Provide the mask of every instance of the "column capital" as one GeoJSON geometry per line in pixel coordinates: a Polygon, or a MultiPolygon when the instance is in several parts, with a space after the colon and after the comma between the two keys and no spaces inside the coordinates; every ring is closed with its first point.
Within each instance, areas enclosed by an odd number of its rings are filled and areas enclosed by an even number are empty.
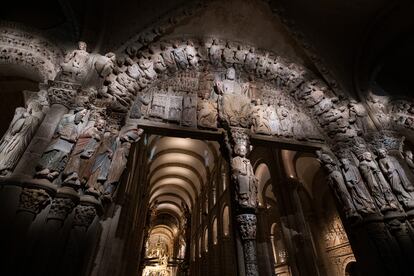
{"type": "Polygon", "coordinates": [[[255,214],[241,214],[236,216],[236,220],[239,226],[239,228],[242,240],[255,240],[256,238],[256,232],[257,218],[255,214]]]}
{"type": "Polygon", "coordinates": [[[49,83],[48,94],[50,105],[59,104],[64,106],[70,109],[74,107],[78,91],[82,86],[79,84],[69,82],[54,80],[55,81],[49,80],[48,85],[49,83]]]}
{"type": "Polygon", "coordinates": [[[35,215],[39,214],[50,202],[51,199],[49,193],[42,189],[28,188],[23,188],[21,193],[20,195],[18,211],[21,212],[27,212],[31,213],[35,215]]]}

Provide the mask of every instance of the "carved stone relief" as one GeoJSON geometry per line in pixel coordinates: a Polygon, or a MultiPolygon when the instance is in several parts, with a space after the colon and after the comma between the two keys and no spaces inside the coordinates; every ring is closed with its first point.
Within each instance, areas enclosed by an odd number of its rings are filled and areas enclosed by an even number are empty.
{"type": "Polygon", "coordinates": [[[78,44],[78,49],[70,51],[67,53],[61,66],[62,70],[57,76],[57,79],[60,80],[70,82],[80,82],[82,83],[89,73],[91,71],[90,68],[92,65],[91,57],[87,51],[87,44],[81,40],[78,44]]]}
{"type": "Polygon", "coordinates": [[[62,52],[49,41],[33,32],[24,31],[24,28],[15,24],[5,23],[0,24],[0,63],[5,64],[11,64],[24,67],[26,72],[31,72],[33,78],[38,78],[43,82],[54,79],[59,69],[59,62],[62,57],[62,52]]]}
{"type": "Polygon", "coordinates": [[[66,218],[72,211],[76,204],[75,203],[72,198],[65,198],[61,197],[63,198],[54,198],[51,204],[51,205],[47,218],[48,220],[51,219],[62,221],[64,221],[66,218]]]}

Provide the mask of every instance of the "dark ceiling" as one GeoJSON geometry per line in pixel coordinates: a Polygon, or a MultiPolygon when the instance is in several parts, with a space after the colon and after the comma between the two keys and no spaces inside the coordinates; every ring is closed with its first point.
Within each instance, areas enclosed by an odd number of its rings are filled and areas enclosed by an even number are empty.
{"type": "MultiPolygon", "coordinates": [[[[354,93],[358,87],[364,90],[370,81],[374,80],[388,92],[398,94],[410,93],[410,66],[414,61],[414,43],[413,39],[414,19],[412,14],[414,10],[414,1],[366,0],[345,1],[341,0],[316,0],[312,1],[294,0],[274,0],[269,2],[271,6],[283,11],[287,18],[295,23],[296,28],[302,32],[325,62],[328,68],[346,90],[354,93]]],[[[78,40],[85,40],[91,50],[105,52],[113,49],[134,34],[155,22],[161,17],[193,1],[189,0],[113,1],[105,0],[73,1],[65,0],[21,1],[15,0],[1,5],[0,18],[4,20],[18,22],[41,30],[64,45],[72,45],[78,40]]],[[[242,0],[246,2],[262,2],[259,0],[242,0]]],[[[216,2],[220,0],[209,0],[208,3],[216,2]]],[[[236,4],[233,9],[239,9],[236,4]]],[[[235,1],[228,0],[230,4],[235,1]]]]}

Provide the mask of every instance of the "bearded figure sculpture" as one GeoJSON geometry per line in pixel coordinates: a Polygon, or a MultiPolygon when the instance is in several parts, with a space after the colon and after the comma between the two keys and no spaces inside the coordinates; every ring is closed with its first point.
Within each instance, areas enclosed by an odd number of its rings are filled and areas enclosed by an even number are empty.
{"type": "Polygon", "coordinates": [[[239,127],[246,127],[249,125],[250,101],[249,97],[247,96],[248,88],[247,84],[241,85],[236,79],[236,74],[235,69],[231,67],[227,69],[225,80],[216,82],[215,88],[219,96],[219,115],[221,119],[227,122],[230,126],[239,127]]]}

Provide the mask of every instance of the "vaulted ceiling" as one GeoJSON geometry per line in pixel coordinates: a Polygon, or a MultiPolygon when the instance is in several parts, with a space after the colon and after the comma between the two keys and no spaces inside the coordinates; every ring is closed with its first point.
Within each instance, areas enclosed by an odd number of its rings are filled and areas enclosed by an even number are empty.
{"type": "Polygon", "coordinates": [[[148,175],[150,199],[150,206],[155,206],[157,216],[154,225],[160,229],[176,229],[180,226],[181,220],[187,208],[191,213],[201,192],[205,191],[206,187],[215,164],[218,159],[218,144],[214,142],[208,142],[186,138],[164,137],[152,135],[149,139],[149,170],[148,175]]]}

